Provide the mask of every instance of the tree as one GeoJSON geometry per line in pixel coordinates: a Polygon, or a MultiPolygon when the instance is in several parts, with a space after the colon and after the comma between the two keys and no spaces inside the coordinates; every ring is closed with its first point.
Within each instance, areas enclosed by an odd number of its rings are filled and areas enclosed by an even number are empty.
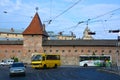
{"type": "Polygon", "coordinates": [[[11,59],[15,60],[14,61],[14,62],[18,62],[19,61],[17,57],[12,57],[11,59]]]}

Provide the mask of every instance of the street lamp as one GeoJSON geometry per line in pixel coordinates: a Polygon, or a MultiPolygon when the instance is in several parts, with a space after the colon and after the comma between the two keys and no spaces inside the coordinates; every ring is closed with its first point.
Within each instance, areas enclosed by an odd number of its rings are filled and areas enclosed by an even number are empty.
{"type": "Polygon", "coordinates": [[[88,32],[89,35],[95,35],[97,33],[93,32],[88,32]]]}

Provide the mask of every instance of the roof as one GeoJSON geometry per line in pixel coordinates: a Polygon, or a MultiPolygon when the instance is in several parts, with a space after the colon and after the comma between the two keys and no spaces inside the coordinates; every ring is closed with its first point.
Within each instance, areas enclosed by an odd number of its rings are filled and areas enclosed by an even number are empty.
{"type": "Polygon", "coordinates": [[[43,26],[39,17],[38,13],[36,11],[36,13],[32,20],[30,24],[22,34],[25,35],[43,35],[43,26]]]}
{"type": "MultiPolygon", "coordinates": [[[[111,47],[115,47],[117,42],[117,40],[44,40],[42,45],[45,46],[97,46],[100,47],[98,46],[111,47]]],[[[2,41],[4,40],[1,41],[0,39],[0,45],[23,45],[23,40],[15,40],[13,41],[14,40],[10,40],[2,41]]]]}
{"type": "Polygon", "coordinates": [[[116,46],[117,41],[115,40],[45,40],[47,41],[43,41],[43,46],[116,46]]]}
{"type": "Polygon", "coordinates": [[[3,41],[4,40],[0,41],[0,45],[23,45],[23,41],[21,40],[9,40],[3,41]]]}
{"type": "Polygon", "coordinates": [[[14,29],[14,31],[10,30],[13,28],[9,29],[5,28],[0,28],[0,33],[4,33],[7,34],[5,33],[12,34],[20,34],[24,31],[20,29],[14,29]]]}
{"type": "Polygon", "coordinates": [[[9,38],[3,37],[1,38],[0,36],[0,41],[9,41],[7,40],[14,41],[19,40],[23,40],[23,38],[9,38]]]}

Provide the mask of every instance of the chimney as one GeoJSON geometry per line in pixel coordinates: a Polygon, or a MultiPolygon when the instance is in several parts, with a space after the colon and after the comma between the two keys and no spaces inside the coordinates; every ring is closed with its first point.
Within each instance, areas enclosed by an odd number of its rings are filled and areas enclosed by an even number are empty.
{"type": "Polygon", "coordinates": [[[74,36],[74,34],[71,30],[70,33],[71,31],[71,36],[74,36]]]}
{"type": "Polygon", "coordinates": [[[62,31],[58,33],[59,35],[63,35],[63,32],[65,31],[62,31]]]}
{"type": "Polygon", "coordinates": [[[43,31],[45,31],[45,24],[43,24],[43,31]]]}

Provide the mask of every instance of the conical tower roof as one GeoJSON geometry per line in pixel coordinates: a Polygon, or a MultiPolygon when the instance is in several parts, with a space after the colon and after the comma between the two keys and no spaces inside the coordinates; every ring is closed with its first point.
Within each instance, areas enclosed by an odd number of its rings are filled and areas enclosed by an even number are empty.
{"type": "Polygon", "coordinates": [[[38,13],[36,11],[36,13],[32,20],[30,24],[23,33],[23,35],[44,35],[43,26],[39,17],[38,13]]]}

